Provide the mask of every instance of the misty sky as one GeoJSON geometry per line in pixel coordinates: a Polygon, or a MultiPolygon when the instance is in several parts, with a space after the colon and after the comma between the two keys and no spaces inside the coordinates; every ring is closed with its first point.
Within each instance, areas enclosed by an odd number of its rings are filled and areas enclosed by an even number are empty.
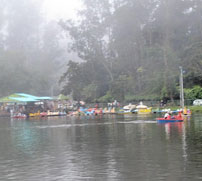
{"type": "Polygon", "coordinates": [[[48,19],[60,19],[62,18],[66,19],[71,18],[75,18],[76,16],[76,10],[80,9],[81,8],[81,4],[80,0],[45,0],[44,6],[44,10],[46,15],[48,19]]]}

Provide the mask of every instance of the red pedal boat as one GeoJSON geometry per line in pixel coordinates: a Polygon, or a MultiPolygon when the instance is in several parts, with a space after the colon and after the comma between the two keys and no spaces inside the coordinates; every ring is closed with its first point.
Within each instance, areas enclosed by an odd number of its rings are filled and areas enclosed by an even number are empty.
{"type": "Polygon", "coordinates": [[[26,118],[26,115],[15,115],[11,117],[17,119],[22,119],[26,118]]]}

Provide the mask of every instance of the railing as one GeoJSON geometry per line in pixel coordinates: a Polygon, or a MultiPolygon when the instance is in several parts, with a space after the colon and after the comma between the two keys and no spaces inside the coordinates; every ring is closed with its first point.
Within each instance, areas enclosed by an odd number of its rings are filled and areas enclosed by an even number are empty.
{"type": "MultiPolygon", "coordinates": [[[[172,101],[168,100],[165,104],[164,102],[163,106],[160,100],[154,100],[150,101],[142,101],[144,105],[148,106],[149,107],[158,107],[173,106],[180,106],[180,100],[174,100],[172,101]]],[[[87,103],[86,106],[87,107],[94,107],[98,104],[99,107],[103,108],[108,106],[108,103],[87,103]]],[[[129,104],[130,103],[136,105],[137,105],[141,102],[139,101],[134,101],[132,102],[126,102],[120,103],[120,107],[122,107],[129,104]]],[[[190,99],[186,99],[184,100],[185,102],[185,106],[192,106],[194,100],[190,99]]]]}

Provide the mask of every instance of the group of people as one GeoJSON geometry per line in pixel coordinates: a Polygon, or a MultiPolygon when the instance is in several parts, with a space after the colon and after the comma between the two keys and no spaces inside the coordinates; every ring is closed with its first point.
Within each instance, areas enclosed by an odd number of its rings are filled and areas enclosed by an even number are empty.
{"type": "Polygon", "coordinates": [[[182,111],[179,111],[177,115],[173,116],[172,117],[172,113],[173,112],[169,111],[165,113],[164,118],[167,119],[182,119],[182,111]]]}
{"type": "Polygon", "coordinates": [[[115,99],[112,103],[108,103],[107,106],[109,108],[116,108],[120,106],[120,103],[116,100],[115,99]]]}

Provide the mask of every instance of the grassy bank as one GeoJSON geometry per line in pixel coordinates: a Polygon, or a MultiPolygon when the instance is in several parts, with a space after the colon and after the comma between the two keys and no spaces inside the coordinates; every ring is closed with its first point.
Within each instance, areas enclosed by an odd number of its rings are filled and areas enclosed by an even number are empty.
{"type": "Polygon", "coordinates": [[[189,106],[188,108],[190,109],[192,113],[202,113],[202,106],[189,106]]]}
{"type": "MultiPolygon", "coordinates": [[[[202,113],[202,106],[187,106],[187,109],[190,109],[192,113],[202,113]]],[[[170,107],[166,107],[163,109],[167,109],[176,110],[181,108],[178,106],[168,106],[170,107]]],[[[152,109],[158,109],[156,108],[152,107],[154,108],[152,109]]]]}

